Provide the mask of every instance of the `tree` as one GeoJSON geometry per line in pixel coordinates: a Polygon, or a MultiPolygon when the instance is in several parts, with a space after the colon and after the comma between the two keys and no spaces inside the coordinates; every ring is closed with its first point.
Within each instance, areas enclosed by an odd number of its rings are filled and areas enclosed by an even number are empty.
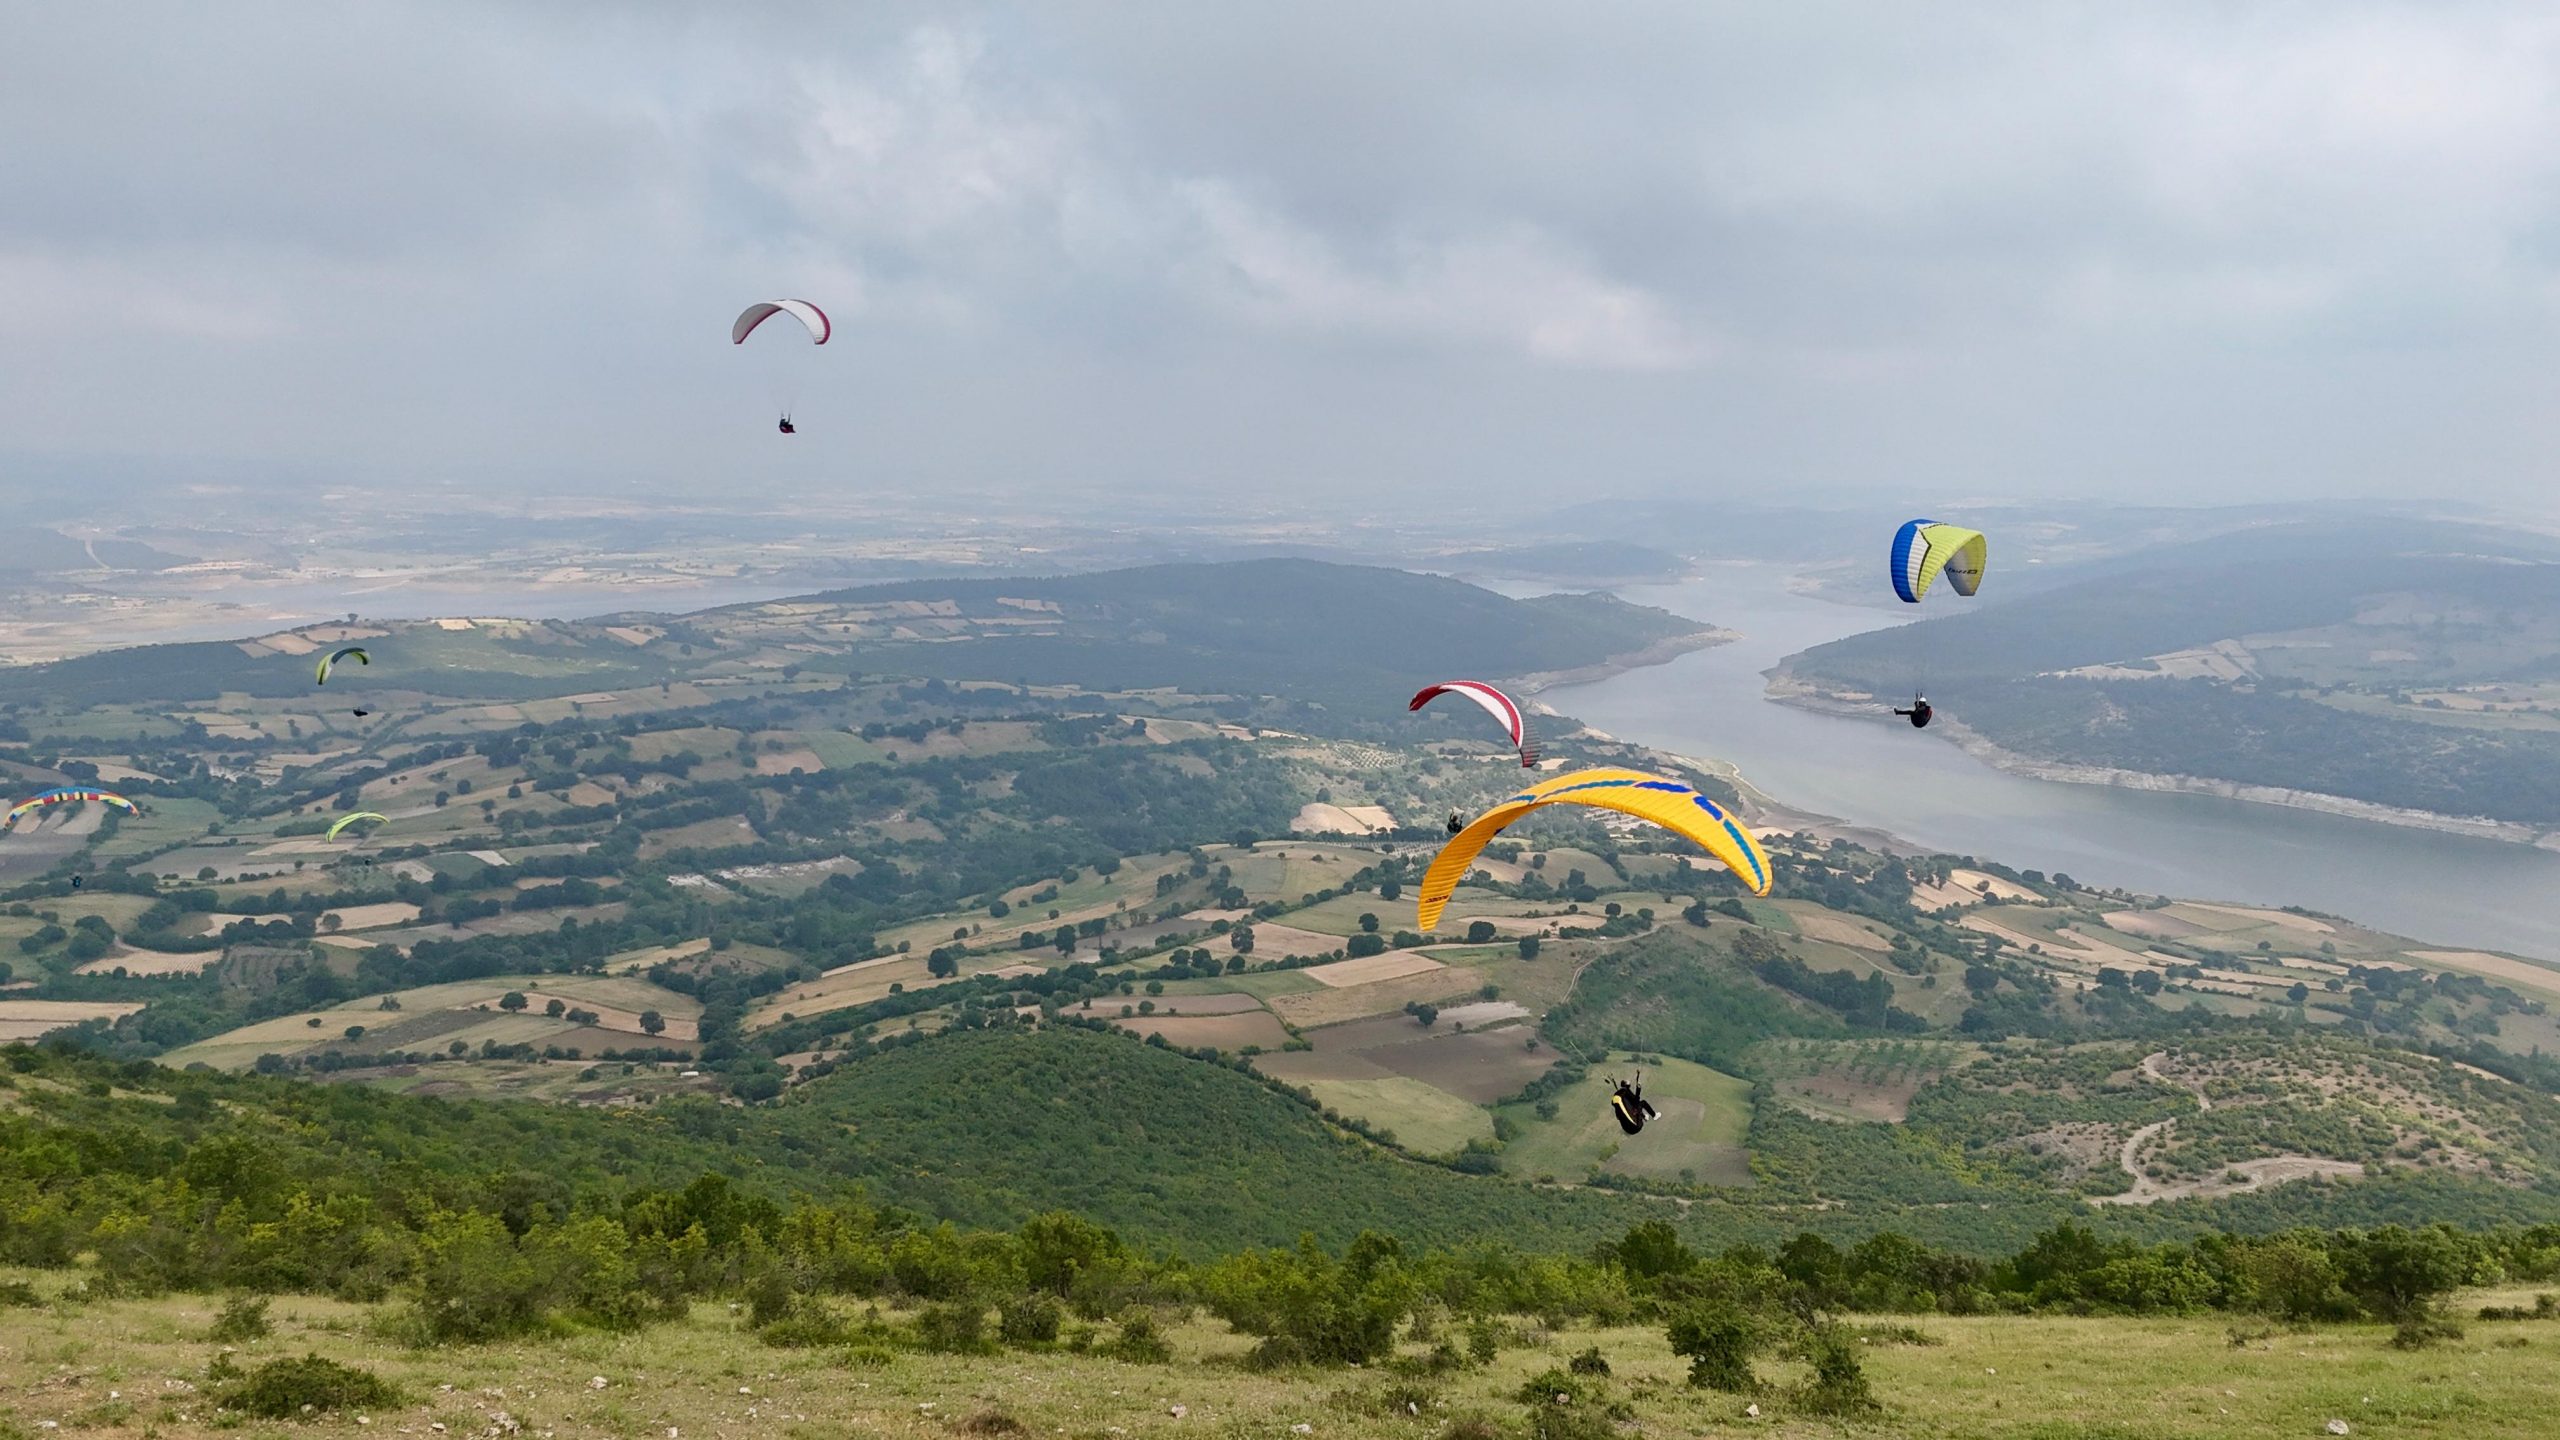
{"type": "Polygon", "coordinates": [[[2342,1285],[2379,1318],[2399,1324],[2431,1316],[2439,1299],[2463,1283],[2470,1267],[2461,1238],[2439,1225],[2413,1231],[2393,1224],[2362,1234],[2347,1232],[2331,1239],[2331,1252],[2340,1265],[2342,1285]]]}
{"type": "Polygon", "coordinates": [[[1350,958],[1361,958],[1382,953],[1388,948],[1386,938],[1374,933],[1361,933],[1349,937],[1345,946],[1345,955],[1350,958]]]}
{"type": "Polygon", "coordinates": [[[1524,935],[1519,938],[1517,945],[1519,956],[1523,961],[1535,961],[1542,947],[1541,938],[1535,935],[1524,935]]]}
{"type": "Polygon", "coordinates": [[[1674,1316],[1666,1329],[1670,1349],[1691,1361],[1690,1384],[1730,1393],[1752,1393],[1761,1387],[1752,1367],[1752,1355],[1766,1342],[1758,1322],[1729,1297],[1715,1294],[1693,1302],[1674,1316]]]}
{"type": "Polygon", "coordinates": [[[929,975],[938,978],[949,978],[957,974],[958,960],[948,948],[937,948],[929,954],[927,963],[929,975]]]}
{"type": "Polygon", "coordinates": [[[661,1034],[667,1029],[667,1023],[661,1014],[653,1009],[642,1013],[638,1020],[644,1033],[653,1037],[661,1034]]]}
{"type": "Polygon", "coordinates": [[[1394,901],[1401,897],[1401,885],[1397,880],[1389,879],[1381,883],[1378,893],[1383,900],[1394,901]]]}
{"type": "Polygon", "coordinates": [[[563,1016],[567,1008],[564,1000],[554,997],[546,1000],[544,1013],[548,1017],[557,1019],[563,1016]]]}
{"type": "Polygon", "coordinates": [[[509,991],[502,996],[499,1003],[501,1009],[510,1013],[522,1012],[529,1006],[528,996],[519,991],[509,991]]]}
{"type": "Polygon", "coordinates": [[[1376,933],[1380,927],[1379,917],[1375,914],[1363,912],[1358,918],[1359,928],[1365,933],[1376,933]]]}
{"type": "Polygon", "coordinates": [[[1077,942],[1076,926],[1070,924],[1061,924],[1053,935],[1053,944],[1060,954],[1072,954],[1075,950],[1077,942]]]}
{"type": "Polygon", "coordinates": [[[1230,931],[1228,937],[1230,945],[1238,954],[1247,955],[1251,954],[1255,946],[1255,939],[1251,926],[1237,926],[1230,931]]]}
{"type": "Polygon", "coordinates": [[[1470,923],[1466,935],[1466,942],[1470,944],[1483,944],[1492,942],[1497,936],[1496,927],[1488,920],[1479,919],[1470,923]]]}
{"type": "Polygon", "coordinates": [[[1435,1024],[1439,1013],[1437,1006],[1426,1003],[1416,1004],[1411,1013],[1421,1027],[1429,1028],[1435,1024]]]}

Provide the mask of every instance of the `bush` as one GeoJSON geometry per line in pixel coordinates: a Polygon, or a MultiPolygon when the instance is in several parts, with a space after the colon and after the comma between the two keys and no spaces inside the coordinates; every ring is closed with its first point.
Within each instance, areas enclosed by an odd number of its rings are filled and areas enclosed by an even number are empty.
{"type": "Polygon", "coordinates": [[[1500,1323],[1490,1316],[1477,1316],[1470,1320],[1466,1329],[1467,1358],[1478,1367],[1490,1365],[1499,1353],[1501,1330],[1500,1323]]]}
{"type": "Polygon", "coordinates": [[[1595,1344],[1571,1358],[1568,1366],[1569,1372],[1574,1375],[1605,1377],[1611,1374],[1611,1365],[1595,1344]]]}
{"type": "Polygon", "coordinates": [[[1422,1386],[1406,1383],[1393,1383],[1382,1386],[1350,1388],[1338,1391],[1328,1398],[1334,1408],[1354,1415],[1403,1419],[1417,1416],[1439,1404],[1438,1392],[1422,1386]]]}
{"type": "Polygon", "coordinates": [[[987,1410],[978,1412],[958,1422],[955,1428],[962,1434],[979,1436],[998,1435],[1017,1435],[1027,1433],[1027,1427],[1017,1419],[1000,1411],[987,1410]]]}
{"type": "Polygon", "coordinates": [[[1120,1318],[1118,1332],[1108,1340],[1094,1346],[1094,1353],[1129,1363],[1164,1364],[1172,1360],[1172,1348],[1161,1332],[1153,1313],[1143,1308],[1129,1310],[1120,1318]]]}
{"type": "Polygon", "coordinates": [[[991,1354],[995,1348],[985,1337],[986,1310],[978,1304],[964,1301],[929,1304],[920,1312],[915,1323],[918,1344],[925,1350],[948,1354],[991,1354]]]}
{"type": "Polygon", "coordinates": [[[1244,1362],[1247,1369],[1264,1372],[1301,1367],[1311,1364],[1313,1358],[1307,1346],[1293,1335],[1272,1335],[1262,1339],[1245,1355],[1244,1362]]]}
{"type": "Polygon", "coordinates": [[[2464,1336],[2463,1326],[2453,1320],[2431,1316],[2413,1315],[2399,1321],[2389,1342],[2394,1349],[2415,1350],[2427,1348],[2441,1341],[2458,1340],[2464,1336]]]}
{"type": "Polygon", "coordinates": [[[234,1297],[224,1304],[210,1328],[208,1337],[213,1343],[236,1344],[266,1337],[273,1331],[267,1313],[270,1301],[265,1295],[244,1295],[234,1297]]]}
{"type": "Polygon", "coordinates": [[[1063,1308],[1055,1298],[1044,1294],[1035,1294],[1015,1297],[1002,1303],[999,1310],[999,1339],[1007,1346],[1022,1348],[1054,1344],[1058,1338],[1063,1318],[1063,1308]]]}
{"type": "Polygon", "coordinates": [[[0,1281],[0,1308],[36,1308],[43,1304],[42,1297],[30,1282],[17,1280],[0,1281]]]}
{"type": "Polygon", "coordinates": [[[817,1348],[843,1344],[850,1338],[850,1331],[844,1320],[832,1308],[812,1297],[793,1296],[783,1303],[778,1313],[755,1328],[759,1339],[767,1345],[779,1348],[817,1348]]]}
{"type": "Polygon", "coordinates": [[[1517,1398],[1530,1406],[1529,1433],[1533,1440],[1618,1440],[1616,1420],[1629,1414],[1625,1406],[1611,1403],[1606,1387],[1597,1380],[1574,1375],[1565,1370],[1550,1368],[1527,1381],[1517,1393],[1517,1398]]]}
{"type": "Polygon", "coordinates": [[[294,1418],[308,1412],[321,1413],[354,1409],[383,1409],[401,1402],[399,1391],[369,1372],[310,1354],[298,1359],[284,1358],[266,1362],[217,1394],[222,1406],[270,1419],[294,1418]]]}
{"type": "Polygon", "coordinates": [[[1808,1330],[1798,1349],[1814,1373],[1796,1392],[1796,1404],[1812,1413],[1834,1416],[1866,1412],[1879,1408],[1863,1371],[1856,1338],[1846,1327],[1836,1324],[1820,1324],[1808,1330]]]}
{"type": "Polygon", "coordinates": [[[1709,1298],[1694,1303],[1674,1317],[1667,1327],[1667,1338],[1674,1353],[1687,1357],[1691,1361],[1690,1384],[1731,1393],[1752,1393],[1760,1387],[1750,1362],[1764,1340],[1756,1319],[1727,1299],[1709,1298]]]}

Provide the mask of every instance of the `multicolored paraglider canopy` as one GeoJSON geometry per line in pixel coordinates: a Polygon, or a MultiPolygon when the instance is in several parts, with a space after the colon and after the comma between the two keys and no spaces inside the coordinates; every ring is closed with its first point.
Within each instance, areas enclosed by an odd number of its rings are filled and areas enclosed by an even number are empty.
{"type": "Polygon", "coordinates": [[[140,815],[139,807],[132,801],[116,793],[94,788],[62,787],[41,792],[12,807],[0,821],[0,828],[12,827],[22,817],[56,805],[77,802],[97,802],[121,809],[129,814],[140,815]]]}
{"type": "Polygon", "coordinates": [[[1409,710],[1418,711],[1435,698],[1445,694],[1461,695],[1483,708],[1503,726],[1517,750],[1524,768],[1533,768],[1538,764],[1539,750],[1524,710],[1512,698],[1493,686],[1472,680],[1455,680],[1429,686],[1416,694],[1409,704],[1409,710]]]}
{"type": "Polygon", "coordinates": [[[775,314],[787,314],[798,320],[807,330],[814,343],[824,345],[831,336],[831,323],[821,309],[808,301],[796,299],[781,299],[749,305],[733,322],[732,333],[733,344],[744,344],[751,333],[775,314]]]}
{"type": "Polygon", "coordinates": [[[349,646],[335,650],[318,662],[315,674],[315,683],[325,685],[337,662],[342,659],[353,658],[361,665],[369,666],[370,660],[368,652],[362,648],[349,646]]]}
{"type": "Polygon", "coordinates": [[[339,819],[331,825],[324,836],[324,840],[333,840],[346,828],[361,821],[367,821],[387,823],[388,817],[377,812],[357,812],[339,819]]]}
{"type": "Polygon", "coordinates": [[[1544,780],[1502,801],[1450,839],[1429,867],[1418,892],[1418,929],[1432,931],[1451,897],[1489,841],[1505,827],[1531,812],[1552,804],[1575,804],[1607,809],[1648,821],[1692,840],[1733,871],[1755,895],[1767,895],[1771,885],[1770,862],[1755,837],[1695,787],[1677,780],[1627,769],[1595,768],[1571,772],[1544,780]]]}
{"type": "Polygon", "coordinates": [[[1987,540],[1980,531],[1924,519],[1914,519],[1901,526],[1894,537],[1890,560],[1891,580],[1896,593],[1903,602],[1917,604],[1943,571],[1960,596],[1975,595],[1987,564],[1987,540]]]}

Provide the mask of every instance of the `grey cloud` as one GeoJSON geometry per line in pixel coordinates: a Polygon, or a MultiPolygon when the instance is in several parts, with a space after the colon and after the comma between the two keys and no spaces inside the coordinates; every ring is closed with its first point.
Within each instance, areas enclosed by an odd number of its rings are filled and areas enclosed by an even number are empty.
{"type": "Polygon", "coordinates": [[[31,476],[41,455],[267,462],[364,481],[552,474],[658,484],[1082,485],[1180,493],[1494,495],[1795,487],[2178,495],[2395,493],[2415,480],[2516,499],[2535,493],[2554,320],[2560,21],[2532,4],[2036,6],[1247,3],[1137,6],[1133,5],[17,6],[0,72],[0,426],[31,476]],[[807,443],[777,460],[757,383],[721,332],[739,302],[806,292],[845,322],[811,370],[807,443]]]}

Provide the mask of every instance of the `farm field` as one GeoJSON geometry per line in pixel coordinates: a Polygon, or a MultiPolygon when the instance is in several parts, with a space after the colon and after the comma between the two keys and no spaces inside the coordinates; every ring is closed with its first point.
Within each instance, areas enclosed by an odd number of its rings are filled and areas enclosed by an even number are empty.
{"type": "Polygon", "coordinates": [[[1505,1170],[1520,1176],[1576,1180],[1599,1170],[1666,1180],[1692,1176],[1701,1183],[1748,1185],[1751,1177],[1745,1145],[1750,1123],[1750,1083],[1690,1062],[1666,1058],[1643,1065],[1643,1092],[1660,1113],[1639,1136],[1625,1136],[1610,1113],[1608,1076],[1633,1074],[1637,1066],[1623,1054],[1594,1069],[1587,1079],[1555,1096],[1556,1118],[1543,1120],[1528,1106],[1506,1107],[1504,1114],[1522,1129],[1503,1155],[1505,1170]]]}

